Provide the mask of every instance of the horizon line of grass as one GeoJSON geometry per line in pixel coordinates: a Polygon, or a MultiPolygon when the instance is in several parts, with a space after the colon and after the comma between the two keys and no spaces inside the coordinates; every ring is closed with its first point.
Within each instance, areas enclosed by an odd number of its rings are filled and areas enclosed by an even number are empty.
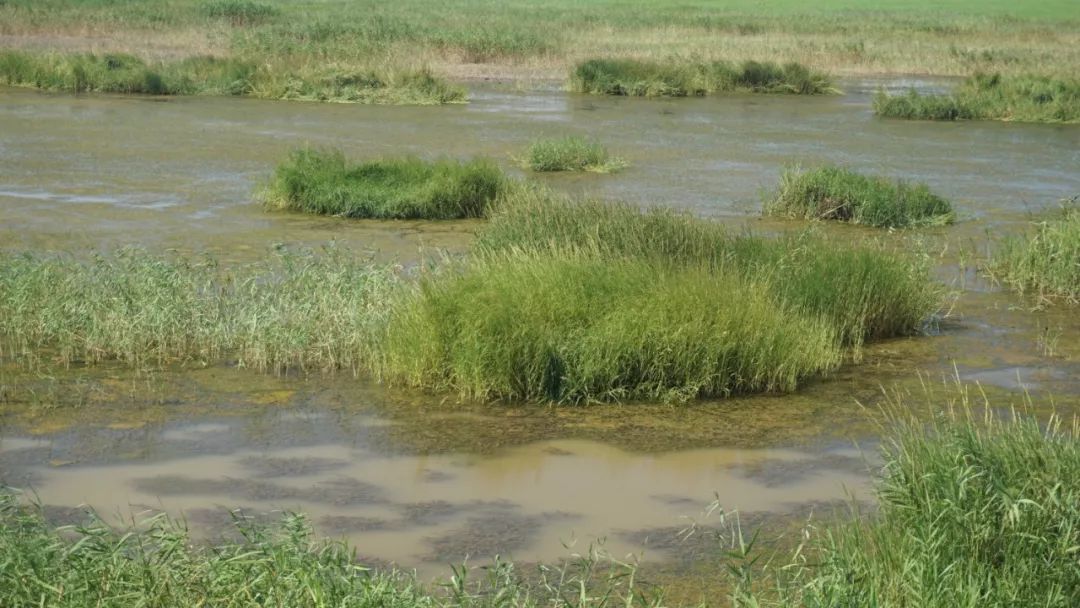
{"type": "Polygon", "coordinates": [[[763,214],[792,218],[833,220],[876,227],[895,228],[945,225],[955,221],[955,213],[949,201],[932,193],[925,184],[912,184],[899,180],[894,181],[878,176],[866,176],[842,167],[828,165],[806,171],[798,167],[787,169],[782,173],[778,190],[764,202],[763,214]]]}
{"type": "Polygon", "coordinates": [[[524,168],[537,172],[582,171],[600,173],[611,173],[625,168],[629,165],[624,159],[610,155],[605,146],[594,140],[572,135],[559,138],[536,139],[530,144],[522,158],[518,162],[524,168]]]}
{"type": "Polygon", "coordinates": [[[1007,285],[1020,294],[1035,294],[1039,301],[1063,300],[1073,304],[1080,303],[1080,203],[1080,198],[1075,198],[1066,203],[1059,216],[1036,222],[1034,235],[1008,237],[1000,241],[997,248],[984,268],[992,278],[1007,285]]]}
{"type": "Polygon", "coordinates": [[[239,96],[267,99],[401,105],[431,105],[464,102],[467,98],[464,89],[436,77],[428,69],[373,68],[349,69],[303,67],[296,69],[280,64],[271,64],[242,59],[195,56],[179,60],[148,62],[134,56],[120,53],[92,54],[31,53],[13,50],[0,50],[0,84],[72,93],[104,93],[169,96],[180,95],[239,96]]]}
{"type": "Polygon", "coordinates": [[[881,117],[919,120],[992,120],[1022,122],[1068,123],[1080,122],[1080,80],[1052,78],[1045,76],[1003,76],[999,74],[975,74],[948,94],[921,94],[913,89],[905,94],[890,95],[882,90],[876,94],[873,103],[875,113],[881,117]]]}
{"type": "Polygon", "coordinates": [[[409,219],[457,219],[485,217],[497,198],[511,187],[510,179],[491,161],[480,158],[465,162],[448,159],[426,161],[416,157],[387,158],[358,163],[348,162],[340,151],[304,148],[292,151],[287,159],[278,165],[272,178],[259,195],[266,209],[297,211],[306,213],[354,218],[409,219]]]}
{"type": "Polygon", "coordinates": [[[829,76],[793,61],[782,65],[772,62],[745,61],[739,66],[723,61],[702,62],[697,60],[671,59],[664,62],[628,59],[590,59],[577,64],[570,77],[571,90],[582,93],[624,96],[664,96],[671,97],[702,96],[715,93],[740,92],[811,95],[837,93],[829,76]]]}

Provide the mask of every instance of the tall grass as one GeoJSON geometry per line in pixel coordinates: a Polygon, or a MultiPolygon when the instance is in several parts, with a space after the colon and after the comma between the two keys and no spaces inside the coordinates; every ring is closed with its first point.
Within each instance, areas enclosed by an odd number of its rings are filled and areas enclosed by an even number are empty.
{"type": "Polygon", "coordinates": [[[452,160],[426,161],[413,157],[379,160],[356,164],[349,163],[339,151],[302,149],[293,151],[287,160],[279,165],[271,181],[261,196],[267,208],[355,218],[433,219],[473,218],[485,216],[495,199],[510,186],[501,169],[489,161],[478,159],[464,163],[452,160]]]}
{"type": "Polygon", "coordinates": [[[30,363],[91,364],[112,359],[140,367],[177,363],[210,364],[230,361],[257,369],[281,371],[291,368],[315,370],[347,369],[357,372],[369,365],[376,336],[386,314],[385,304],[398,281],[393,273],[331,249],[322,255],[279,253],[261,263],[224,270],[214,260],[155,256],[138,249],[123,249],[112,255],[79,261],[69,256],[0,254],[0,355],[30,363]]]}
{"type": "Polygon", "coordinates": [[[836,220],[878,227],[898,228],[925,225],[938,225],[950,223],[956,218],[950,202],[932,193],[924,184],[909,184],[902,181],[893,182],[885,178],[865,176],[850,170],[834,166],[826,166],[813,170],[789,169],[783,173],[778,191],[765,202],[764,210],[766,214],[798,218],[836,220]]]}
{"type": "Polygon", "coordinates": [[[568,136],[555,139],[539,139],[532,142],[521,161],[522,166],[537,172],[578,171],[586,171],[600,173],[607,173],[619,170],[627,166],[626,160],[611,156],[602,144],[578,136],[568,136]]]}
{"type": "Polygon", "coordinates": [[[949,95],[921,94],[913,90],[906,94],[890,95],[882,91],[874,99],[874,112],[884,117],[925,120],[995,120],[1025,122],[1074,123],[1080,121],[1080,79],[1060,79],[1043,76],[1008,76],[979,74],[970,78],[949,95]]]}
{"type": "Polygon", "coordinates": [[[684,401],[691,398],[725,396],[738,393],[793,391],[805,377],[831,370],[841,359],[833,326],[820,318],[797,315],[772,301],[767,285],[703,267],[673,268],[657,259],[605,259],[583,252],[512,253],[473,260],[465,270],[426,278],[399,307],[389,325],[380,375],[386,380],[441,391],[454,391],[464,398],[583,403],[593,401],[634,400],[684,401]]]}
{"type": "Polygon", "coordinates": [[[0,50],[0,82],[9,85],[78,93],[87,92],[163,95],[213,95],[248,96],[261,98],[387,104],[438,104],[465,101],[464,89],[448,84],[425,70],[354,69],[346,70],[303,66],[297,68],[252,60],[196,56],[174,61],[149,62],[128,54],[36,54],[11,50],[0,50]]]}
{"type": "Polygon", "coordinates": [[[720,92],[743,91],[759,93],[821,94],[835,92],[828,76],[797,63],[778,64],[770,62],[747,61],[738,66],[722,61],[707,62],[676,60],[662,62],[625,59],[593,59],[578,63],[571,76],[571,86],[573,90],[584,93],[631,96],[699,96],[720,92]]]}
{"type": "Polygon", "coordinates": [[[537,189],[524,189],[507,196],[485,229],[480,232],[474,249],[481,255],[511,250],[540,251],[573,249],[593,252],[608,259],[643,258],[690,266],[705,265],[767,285],[778,301],[806,314],[820,315],[832,321],[844,343],[857,346],[866,340],[917,332],[938,307],[942,292],[930,279],[928,262],[919,256],[890,250],[872,242],[839,244],[811,232],[771,239],[732,233],[719,224],[665,208],[640,209],[624,204],[590,200],[576,201],[537,189]]]}
{"type": "Polygon", "coordinates": [[[886,420],[886,439],[882,451],[885,463],[877,487],[878,511],[844,524],[813,532],[792,563],[777,569],[778,584],[775,592],[742,590],[736,593],[736,606],[849,606],[992,607],[1023,606],[1072,607],[1080,602],[1080,424],[1065,425],[1057,417],[1044,425],[1029,415],[986,407],[981,419],[972,414],[970,396],[963,392],[960,403],[928,425],[894,409],[886,420]]]}
{"type": "Polygon", "coordinates": [[[1075,199],[1063,209],[1060,217],[1044,220],[1035,225],[1034,234],[1021,237],[1011,237],[1001,240],[986,268],[992,276],[1021,293],[1033,293],[1043,300],[1059,298],[1072,303],[1080,303],[1080,207],[1075,199]]]}

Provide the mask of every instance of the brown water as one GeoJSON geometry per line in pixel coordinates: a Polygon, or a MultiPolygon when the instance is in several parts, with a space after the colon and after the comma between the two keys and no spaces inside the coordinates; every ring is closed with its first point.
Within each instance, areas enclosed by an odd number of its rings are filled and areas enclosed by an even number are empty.
{"type": "MultiPolygon", "coordinates": [[[[1068,412],[1080,411],[1080,314],[1064,305],[1033,312],[1029,301],[998,290],[958,263],[961,250],[984,252],[988,236],[1021,231],[1032,214],[1080,192],[1080,127],[986,123],[944,124],[877,120],[868,108],[870,84],[851,83],[848,96],[801,99],[761,96],[662,101],[607,99],[554,92],[477,91],[469,106],[402,108],[189,98],[170,100],[59,96],[0,89],[0,248],[77,251],[137,243],[154,250],[211,251],[228,261],[258,257],[276,242],[317,247],[332,240],[383,259],[415,261],[422,252],[466,251],[476,222],[361,222],[262,212],[251,193],[289,149],[299,145],[336,146],[358,159],[398,153],[494,156],[506,165],[535,136],[580,133],[597,137],[633,166],[612,176],[543,177],[557,188],[642,203],[672,205],[764,232],[801,225],[757,218],[759,196],[789,163],[831,161],[919,180],[956,201],[964,222],[925,233],[924,240],[939,261],[938,274],[957,294],[947,317],[926,336],[871,344],[861,360],[791,396],[766,396],[674,407],[650,404],[573,408],[482,406],[382,389],[350,376],[275,377],[219,368],[138,373],[110,368],[28,373],[0,368],[0,481],[34,489],[58,522],[82,516],[71,508],[86,503],[106,514],[183,513],[201,536],[223,534],[233,507],[259,519],[281,509],[302,509],[326,533],[350,538],[366,556],[435,572],[445,563],[506,553],[523,560],[555,560],[602,537],[615,554],[635,552],[660,560],[673,558],[672,537],[716,495],[725,508],[803,516],[814,506],[868,495],[868,468],[853,443],[873,449],[875,430],[855,401],[874,406],[885,387],[898,384],[922,400],[919,373],[943,395],[942,377],[978,381],[1000,406],[1020,401],[1022,388],[1068,412]]],[[[843,226],[826,228],[839,234],[868,232],[843,226]]]]}

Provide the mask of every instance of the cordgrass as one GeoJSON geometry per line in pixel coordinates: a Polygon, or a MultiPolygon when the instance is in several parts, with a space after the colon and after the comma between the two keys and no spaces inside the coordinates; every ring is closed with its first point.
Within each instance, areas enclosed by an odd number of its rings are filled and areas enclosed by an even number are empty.
{"type": "Polygon", "coordinates": [[[41,54],[0,49],[0,83],[52,91],[163,95],[197,95],[248,96],[257,98],[380,104],[441,104],[465,101],[464,90],[437,78],[426,70],[358,69],[350,70],[306,67],[295,69],[269,65],[259,61],[198,56],[172,61],[147,61],[128,54],[41,54]]]}
{"type": "Polygon", "coordinates": [[[881,117],[924,120],[993,120],[1023,122],[1072,123],[1080,122],[1080,79],[1060,79],[1043,76],[1008,76],[979,74],[970,78],[949,95],[921,94],[913,90],[905,94],[890,95],[880,90],[874,100],[874,110],[881,117]]]}
{"type": "Polygon", "coordinates": [[[610,155],[605,147],[598,142],[575,136],[568,136],[563,138],[535,140],[529,147],[520,162],[523,167],[538,172],[585,171],[600,173],[609,173],[625,168],[628,164],[625,160],[610,155]]]}
{"type": "Polygon", "coordinates": [[[1074,417],[1071,426],[1054,417],[1045,424],[1025,412],[995,410],[986,402],[982,416],[972,410],[972,398],[964,391],[959,401],[929,423],[912,418],[893,402],[885,420],[884,465],[876,485],[877,511],[866,515],[855,512],[851,522],[811,531],[793,561],[776,569],[777,585],[773,593],[766,582],[756,591],[744,583],[735,596],[736,607],[901,606],[939,607],[1076,606],[1080,601],[1080,425],[1074,417]]]}
{"type": "Polygon", "coordinates": [[[355,164],[348,162],[339,151],[300,149],[292,152],[288,159],[278,166],[272,179],[260,196],[267,208],[356,218],[421,219],[477,218],[485,216],[496,198],[510,187],[510,183],[499,168],[488,160],[476,159],[465,163],[452,160],[425,161],[415,157],[391,158],[355,164]]]}
{"type": "Polygon", "coordinates": [[[574,91],[584,93],[627,96],[702,96],[715,93],[741,91],[759,93],[820,94],[836,92],[828,76],[793,62],[782,65],[771,62],[747,61],[738,66],[724,61],[706,62],[674,59],[662,62],[626,59],[591,59],[578,64],[571,75],[571,87],[574,91]]]}
{"type": "Polygon", "coordinates": [[[1041,300],[1063,300],[1073,304],[1080,303],[1080,207],[1075,199],[1063,209],[1059,217],[1038,222],[1032,235],[1010,237],[1002,240],[987,265],[990,275],[1022,294],[1034,294],[1041,300]]]}
{"type": "Polygon", "coordinates": [[[858,346],[865,340],[917,333],[936,310],[943,292],[929,277],[928,260],[910,253],[889,250],[873,242],[833,242],[811,231],[772,239],[730,232],[723,226],[663,207],[642,211],[630,205],[592,200],[577,201],[539,189],[521,189],[504,198],[485,229],[480,232],[473,250],[479,255],[516,251],[582,250],[610,259],[644,258],[693,267],[701,265],[732,272],[750,281],[763,281],[783,305],[831,320],[844,344],[858,346]]]}
{"type": "Polygon", "coordinates": [[[950,202],[932,193],[926,185],[893,181],[880,177],[865,176],[842,167],[826,166],[812,170],[788,169],[782,175],[778,191],[764,203],[765,214],[796,218],[834,220],[879,227],[896,228],[948,224],[955,220],[955,215],[950,202]]]}

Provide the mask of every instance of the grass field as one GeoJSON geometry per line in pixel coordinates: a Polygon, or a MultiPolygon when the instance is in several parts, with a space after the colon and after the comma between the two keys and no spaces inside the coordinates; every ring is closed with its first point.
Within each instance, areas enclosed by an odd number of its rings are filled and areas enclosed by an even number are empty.
{"type": "Polygon", "coordinates": [[[428,0],[405,0],[388,4],[372,0],[295,3],[282,0],[145,0],[5,0],[0,3],[0,46],[37,53],[128,53],[151,63],[209,56],[258,64],[273,83],[295,76],[305,80],[362,74],[414,73],[430,67],[437,76],[458,79],[493,77],[523,81],[566,78],[577,64],[593,58],[663,61],[679,58],[703,61],[798,63],[833,74],[927,74],[968,76],[980,71],[1073,78],[1080,76],[1080,19],[1071,0],[1050,0],[1034,3],[980,2],[961,0],[878,3],[867,0],[832,0],[809,7],[791,0],[763,3],[735,0],[719,4],[703,0],[650,2],[645,0],[531,1],[466,0],[449,6],[428,0]]]}

